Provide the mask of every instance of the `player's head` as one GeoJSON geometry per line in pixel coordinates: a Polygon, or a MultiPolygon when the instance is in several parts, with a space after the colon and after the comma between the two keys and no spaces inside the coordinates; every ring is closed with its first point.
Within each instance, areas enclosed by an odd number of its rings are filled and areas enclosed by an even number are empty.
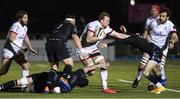
{"type": "Polygon", "coordinates": [[[165,23],[169,18],[171,16],[171,12],[169,8],[163,8],[162,10],[161,8],[160,15],[160,21],[161,23],[165,23]]]}
{"type": "Polygon", "coordinates": [[[99,16],[99,20],[102,26],[102,27],[106,28],[105,27],[109,26],[110,22],[110,15],[109,14],[105,12],[101,12],[99,16]]]}
{"type": "Polygon", "coordinates": [[[89,84],[89,80],[88,79],[84,77],[80,77],[78,81],[78,82],[77,86],[82,87],[84,87],[88,85],[89,84]]]}
{"type": "Polygon", "coordinates": [[[25,11],[18,11],[16,14],[16,21],[18,21],[23,25],[27,25],[28,21],[28,13],[25,11]]]}
{"type": "Polygon", "coordinates": [[[76,19],[74,15],[72,14],[67,14],[65,19],[66,21],[70,21],[74,26],[76,22],[76,19]]]}
{"type": "Polygon", "coordinates": [[[158,17],[160,10],[160,9],[159,5],[155,4],[154,3],[151,7],[151,14],[154,18],[158,17]]]}

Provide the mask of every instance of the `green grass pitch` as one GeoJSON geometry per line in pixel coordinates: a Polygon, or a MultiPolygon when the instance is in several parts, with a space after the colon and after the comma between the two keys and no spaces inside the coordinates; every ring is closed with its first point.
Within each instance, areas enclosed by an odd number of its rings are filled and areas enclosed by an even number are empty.
{"type": "MultiPolygon", "coordinates": [[[[166,88],[170,89],[171,90],[166,90],[164,93],[159,95],[153,94],[147,91],[147,85],[148,81],[143,77],[138,87],[134,89],[131,87],[131,83],[120,81],[120,79],[122,80],[129,81],[133,81],[136,75],[137,65],[138,65],[138,61],[128,61],[110,62],[110,65],[108,77],[108,87],[119,91],[118,92],[117,94],[103,94],[101,91],[101,83],[99,74],[99,70],[100,69],[96,70],[96,74],[93,76],[89,77],[90,82],[88,87],[82,88],[76,88],[69,93],[53,94],[49,94],[29,93],[24,93],[16,92],[18,93],[4,92],[0,92],[0,98],[180,98],[180,61],[173,61],[167,60],[167,63],[165,68],[167,79],[167,84],[166,88]]],[[[0,77],[0,84],[10,80],[19,78],[21,74],[21,68],[15,63],[13,63],[10,68],[9,72],[7,74],[0,77]]],[[[49,64],[46,62],[29,62],[31,63],[30,74],[49,70],[49,64]]],[[[83,67],[81,63],[77,62],[75,62],[74,70],[83,67]]],[[[59,70],[60,70],[64,67],[61,63],[60,66],[59,70]]]]}

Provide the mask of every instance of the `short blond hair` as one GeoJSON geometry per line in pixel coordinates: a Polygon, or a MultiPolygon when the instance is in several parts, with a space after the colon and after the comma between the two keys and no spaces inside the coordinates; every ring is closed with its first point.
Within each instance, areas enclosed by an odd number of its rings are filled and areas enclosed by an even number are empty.
{"type": "Polygon", "coordinates": [[[103,19],[104,19],[105,15],[106,16],[110,18],[110,14],[109,14],[106,12],[101,12],[99,16],[99,21],[103,19]]]}

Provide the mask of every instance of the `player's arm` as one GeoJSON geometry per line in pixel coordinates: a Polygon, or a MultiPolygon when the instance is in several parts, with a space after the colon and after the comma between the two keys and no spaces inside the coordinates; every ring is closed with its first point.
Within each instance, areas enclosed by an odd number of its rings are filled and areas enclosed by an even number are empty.
{"type": "Polygon", "coordinates": [[[72,34],[72,38],[75,44],[78,49],[81,49],[82,47],[80,40],[80,39],[77,34],[72,34]]]}
{"type": "Polygon", "coordinates": [[[121,24],[120,29],[122,32],[122,33],[115,31],[113,31],[110,35],[110,36],[115,37],[120,39],[124,39],[130,37],[130,35],[124,33],[128,33],[127,32],[126,28],[122,25],[121,24]]]}
{"type": "Polygon", "coordinates": [[[174,48],[174,45],[177,41],[178,43],[178,37],[176,32],[173,32],[171,35],[171,39],[169,41],[169,48],[172,49],[174,48]]]}
{"type": "Polygon", "coordinates": [[[87,42],[92,43],[97,41],[100,40],[98,37],[94,36],[94,32],[90,31],[88,31],[87,34],[87,39],[86,37],[87,42]]]}
{"type": "Polygon", "coordinates": [[[15,42],[16,36],[18,34],[12,31],[10,31],[9,35],[7,39],[8,39],[12,42],[15,42]]]}
{"type": "Polygon", "coordinates": [[[82,47],[81,41],[77,34],[77,30],[74,26],[74,28],[72,28],[71,33],[72,31],[72,36],[71,34],[72,39],[74,42],[76,46],[79,50],[84,58],[88,57],[87,56],[86,52],[82,47]]]}
{"type": "Polygon", "coordinates": [[[36,55],[38,53],[32,48],[28,35],[26,34],[24,41],[24,42],[30,51],[31,51],[33,55],[36,55]]]}
{"type": "Polygon", "coordinates": [[[124,39],[130,37],[130,35],[122,33],[121,33],[114,31],[113,35],[110,36],[115,37],[119,39],[124,39]]]}
{"type": "Polygon", "coordinates": [[[150,32],[149,29],[145,29],[143,33],[143,36],[146,40],[150,32]]]}

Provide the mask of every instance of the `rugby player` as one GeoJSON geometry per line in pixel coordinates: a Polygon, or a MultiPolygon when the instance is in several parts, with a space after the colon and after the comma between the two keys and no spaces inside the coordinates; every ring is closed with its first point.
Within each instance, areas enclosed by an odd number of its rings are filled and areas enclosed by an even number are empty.
{"type": "Polygon", "coordinates": [[[127,35],[130,36],[124,39],[121,39],[117,41],[107,44],[106,43],[102,43],[100,44],[101,48],[107,47],[108,46],[112,46],[116,45],[123,44],[130,46],[130,47],[139,49],[140,51],[148,53],[150,56],[150,57],[145,67],[144,68],[143,73],[145,77],[156,85],[156,88],[150,92],[157,94],[161,94],[165,89],[158,80],[156,76],[152,75],[151,72],[156,66],[157,64],[161,62],[162,54],[162,52],[160,48],[153,43],[147,42],[147,40],[146,40],[140,36],[138,35],[131,35],[133,36],[127,35]]]}
{"type": "MultiPolygon", "coordinates": [[[[175,48],[174,47],[174,44],[178,41],[178,37],[176,31],[176,29],[174,25],[169,19],[169,18],[171,14],[170,10],[167,8],[165,8],[161,9],[160,14],[160,18],[158,18],[159,6],[155,5],[153,5],[152,8],[152,14],[154,18],[151,17],[147,19],[145,34],[144,32],[145,36],[147,31],[149,35],[147,38],[148,42],[152,42],[153,43],[159,47],[160,47],[163,52],[163,55],[161,61],[158,65],[160,65],[158,69],[157,71],[156,69],[156,75],[159,76],[159,80],[164,87],[166,83],[166,80],[165,73],[164,69],[166,58],[168,52],[168,48],[171,49],[175,48]]],[[[138,69],[138,72],[137,76],[132,85],[133,88],[136,88],[138,84],[141,79],[143,70],[143,68],[146,64],[149,59],[149,55],[146,53],[144,53],[138,69]]]]}
{"type": "Polygon", "coordinates": [[[32,52],[33,55],[36,55],[37,53],[32,47],[27,33],[28,15],[29,14],[25,11],[18,11],[16,14],[16,19],[12,26],[10,28],[8,32],[8,33],[5,44],[4,43],[4,48],[2,50],[2,64],[0,68],[0,76],[6,74],[8,71],[11,64],[13,60],[22,67],[22,77],[25,77],[29,75],[29,71],[30,65],[24,53],[27,49],[25,48],[24,50],[23,45],[24,42],[28,48],[29,51],[32,52]]]}
{"type": "MultiPolygon", "coordinates": [[[[106,65],[106,62],[103,55],[102,55],[100,50],[97,48],[97,44],[108,35],[114,37],[118,38],[122,38],[124,34],[121,34],[115,31],[111,28],[109,27],[110,21],[110,16],[109,14],[105,12],[101,12],[99,16],[99,19],[91,22],[87,24],[87,25],[84,30],[84,31],[80,37],[83,49],[85,50],[88,55],[87,55],[83,57],[82,56],[77,49],[77,53],[80,58],[80,59],[85,66],[93,66],[95,64],[102,64],[106,65]]],[[[100,74],[102,85],[102,92],[107,94],[116,93],[116,91],[108,88],[107,85],[107,83],[108,73],[106,69],[102,69],[100,70],[100,74]]],[[[96,72],[92,71],[88,73],[90,74],[88,75],[92,75],[96,72]]]]}
{"type": "MultiPolygon", "coordinates": [[[[104,65],[98,64],[100,65],[94,65],[90,67],[85,67],[81,69],[79,69],[73,72],[71,72],[68,79],[64,79],[63,76],[63,72],[57,72],[55,73],[55,77],[52,83],[53,87],[51,88],[53,89],[49,91],[52,93],[63,93],[70,92],[74,87],[79,86],[77,87],[82,87],[87,86],[89,81],[88,80],[86,74],[87,73],[92,70],[94,70],[98,68],[103,68],[107,69],[109,67],[105,67],[104,65]],[[61,91],[56,91],[56,88],[59,88],[60,90],[61,91]]],[[[16,80],[12,80],[0,85],[0,90],[11,91],[15,91],[32,92],[43,93],[46,86],[46,82],[48,79],[48,72],[42,72],[40,73],[36,73],[16,80]],[[14,87],[20,85],[29,85],[28,87],[24,88],[24,90],[17,90],[15,89],[19,87],[14,87]]]]}
{"type": "Polygon", "coordinates": [[[65,66],[64,71],[64,76],[68,76],[68,75],[72,70],[73,64],[73,60],[71,54],[70,49],[67,43],[68,40],[72,38],[76,46],[80,51],[80,52],[82,55],[86,52],[85,51],[83,52],[80,40],[77,34],[77,30],[75,24],[76,23],[75,16],[70,14],[66,16],[65,21],[61,22],[55,26],[51,33],[47,36],[46,49],[48,59],[50,63],[51,68],[48,74],[47,87],[46,85],[45,92],[48,92],[51,88],[52,87],[51,84],[55,76],[56,71],[59,65],[59,61],[63,62],[65,66]]]}

